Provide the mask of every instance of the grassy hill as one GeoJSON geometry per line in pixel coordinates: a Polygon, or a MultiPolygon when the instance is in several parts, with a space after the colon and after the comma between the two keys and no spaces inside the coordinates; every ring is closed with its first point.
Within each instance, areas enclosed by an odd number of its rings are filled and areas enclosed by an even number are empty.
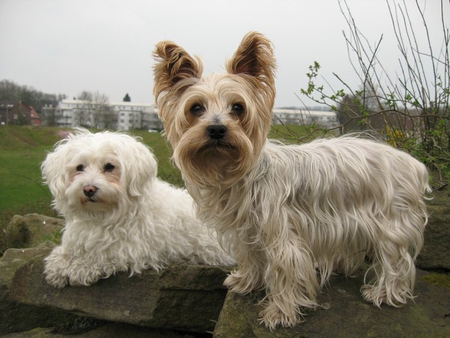
{"type": "Polygon", "coordinates": [[[0,160],[2,164],[0,167],[0,211],[7,208],[14,208],[38,199],[45,199],[50,200],[50,194],[46,188],[41,184],[40,169],[40,163],[44,160],[46,153],[59,138],[55,129],[41,128],[43,129],[14,126],[4,126],[0,128],[0,160]]]}
{"type": "MultiPolygon", "coordinates": [[[[22,214],[34,212],[53,216],[57,216],[51,207],[51,195],[47,187],[42,183],[40,167],[48,152],[52,150],[55,143],[62,138],[57,134],[62,128],[44,127],[0,126],[0,160],[2,164],[0,168],[0,229],[6,225],[14,214],[22,214]]],[[[144,143],[152,148],[159,162],[159,177],[179,186],[183,184],[180,173],[174,168],[170,162],[171,151],[169,146],[161,135],[157,133],[150,133],[143,131],[136,131],[129,134],[142,137],[144,143]]]]}
{"type": "MultiPolygon", "coordinates": [[[[13,214],[39,213],[51,216],[57,216],[51,207],[51,195],[47,187],[42,184],[40,167],[45,158],[47,152],[51,151],[55,143],[62,138],[57,133],[65,129],[53,127],[40,127],[10,126],[0,126],[0,160],[2,164],[0,168],[0,229],[7,225],[13,214]]],[[[164,138],[158,133],[150,133],[146,131],[133,131],[129,134],[141,137],[144,144],[152,148],[159,163],[158,176],[162,179],[178,186],[183,186],[180,172],[173,166],[170,160],[172,150],[164,138]]],[[[298,126],[282,127],[273,128],[270,137],[281,139],[289,143],[298,141],[298,135],[307,135],[305,128],[298,126]]]]}

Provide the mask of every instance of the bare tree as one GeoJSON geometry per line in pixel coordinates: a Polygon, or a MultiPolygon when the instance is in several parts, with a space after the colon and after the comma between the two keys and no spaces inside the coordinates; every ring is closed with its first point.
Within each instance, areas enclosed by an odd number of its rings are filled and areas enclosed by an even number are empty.
{"type": "Polygon", "coordinates": [[[93,96],[92,92],[86,91],[82,91],[78,96],[78,100],[81,100],[91,102],[93,101],[93,96]]]}
{"type": "Polygon", "coordinates": [[[21,101],[33,107],[38,113],[42,113],[44,107],[51,105],[56,106],[59,101],[66,96],[62,94],[54,95],[56,94],[49,94],[41,92],[31,87],[22,85],[18,85],[17,83],[7,80],[0,80],[0,102],[7,102],[10,104],[15,104],[21,101]]]}
{"type": "Polygon", "coordinates": [[[110,108],[109,99],[106,95],[101,93],[98,91],[93,92],[87,91],[83,91],[78,97],[78,99],[84,101],[85,105],[77,111],[76,119],[81,126],[92,127],[98,129],[112,129],[116,127],[117,123],[117,117],[115,112],[110,108]]]}
{"type": "Polygon", "coordinates": [[[430,33],[424,11],[417,0],[411,8],[411,2],[395,4],[390,0],[386,1],[393,29],[399,49],[399,59],[400,73],[394,76],[386,71],[379,57],[379,51],[382,47],[383,35],[373,46],[365,37],[359,29],[345,0],[339,2],[342,14],[346,20],[349,32],[344,34],[350,62],[361,83],[359,90],[350,87],[338,74],[333,73],[344,88],[335,91],[325,79],[325,85],[318,84],[319,63],[315,62],[310,68],[308,86],[301,93],[321,104],[327,105],[342,117],[346,117],[345,121],[340,127],[340,132],[346,132],[354,124],[373,131],[390,143],[409,152],[438,172],[441,180],[450,178],[450,171],[447,167],[450,160],[450,98],[450,71],[449,48],[450,37],[447,18],[450,10],[448,1],[440,0],[440,15],[441,35],[430,33]],[[411,10],[417,11],[422,22],[422,27],[412,26],[411,10]],[[420,44],[417,37],[420,29],[426,38],[425,44],[420,44]],[[441,46],[439,50],[434,49],[436,39],[440,40],[441,46]]]}

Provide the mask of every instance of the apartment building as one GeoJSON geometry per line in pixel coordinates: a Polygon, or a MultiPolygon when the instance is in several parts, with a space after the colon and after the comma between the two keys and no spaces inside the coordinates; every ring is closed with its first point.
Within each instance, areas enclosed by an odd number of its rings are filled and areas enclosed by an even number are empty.
{"type": "Polygon", "coordinates": [[[336,113],[331,111],[314,110],[286,109],[279,109],[275,108],[273,111],[272,120],[272,124],[279,124],[302,125],[310,125],[314,123],[322,127],[330,129],[339,126],[339,122],[336,113]]]}
{"type": "Polygon", "coordinates": [[[48,106],[43,108],[43,120],[45,125],[53,125],[65,127],[81,127],[118,130],[144,129],[161,130],[162,124],[157,115],[157,111],[154,104],[126,102],[99,103],[81,100],[66,100],[59,101],[57,107],[48,106]]]}
{"type": "MultiPolygon", "coordinates": [[[[64,127],[81,127],[127,131],[134,129],[159,130],[163,130],[163,125],[158,116],[156,106],[153,104],[126,102],[116,102],[105,104],[101,104],[93,102],[80,100],[66,100],[59,101],[57,107],[44,107],[42,119],[45,125],[54,125],[64,127]]],[[[325,128],[333,128],[339,126],[339,122],[336,113],[331,111],[291,109],[283,109],[275,108],[273,111],[272,124],[310,125],[314,123],[325,128]]]]}

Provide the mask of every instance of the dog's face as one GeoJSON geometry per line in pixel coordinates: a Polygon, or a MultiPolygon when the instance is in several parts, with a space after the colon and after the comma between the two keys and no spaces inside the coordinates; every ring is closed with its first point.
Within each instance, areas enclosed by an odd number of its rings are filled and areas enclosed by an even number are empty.
{"type": "Polygon", "coordinates": [[[67,188],[65,192],[70,199],[69,201],[81,209],[83,208],[92,211],[108,208],[118,204],[119,197],[124,194],[121,182],[121,174],[122,170],[120,162],[115,154],[109,154],[79,150],[81,152],[70,159],[66,166],[67,180],[67,188]]]}
{"type": "Polygon", "coordinates": [[[260,34],[252,32],[245,37],[232,58],[227,64],[227,74],[213,74],[207,77],[202,77],[202,64],[198,57],[193,58],[182,48],[171,42],[164,41],[157,44],[155,54],[156,59],[154,92],[160,117],[165,125],[165,133],[174,150],[174,159],[187,181],[198,185],[209,186],[227,186],[239,179],[254,165],[266,141],[270,126],[275,94],[274,76],[275,68],[275,61],[270,41],[260,34]]]}
{"type": "Polygon", "coordinates": [[[55,208],[65,216],[75,215],[95,215],[101,212],[108,212],[122,208],[135,198],[140,196],[143,188],[147,184],[156,176],[157,164],[150,150],[129,135],[114,133],[102,133],[92,134],[86,131],[81,131],[69,136],[69,138],[60,142],[53,153],[48,155],[42,166],[42,173],[54,197],[55,208]]]}

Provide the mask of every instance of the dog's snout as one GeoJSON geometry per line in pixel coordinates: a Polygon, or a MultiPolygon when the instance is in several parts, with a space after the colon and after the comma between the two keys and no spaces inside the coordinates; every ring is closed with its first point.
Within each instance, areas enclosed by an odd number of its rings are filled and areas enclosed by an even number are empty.
{"type": "Polygon", "coordinates": [[[224,125],[211,125],[207,127],[207,132],[209,137],[213,139],[221,139],[225,136],[227,131],[227,127],[224,125]]]}
{"type": "Polygon", "coordinates": [[[98,189],[97,187],[89,185],[88,185],[83,188],[84,195],[88,197],[93,197],[96,193],[98,189]]]}

